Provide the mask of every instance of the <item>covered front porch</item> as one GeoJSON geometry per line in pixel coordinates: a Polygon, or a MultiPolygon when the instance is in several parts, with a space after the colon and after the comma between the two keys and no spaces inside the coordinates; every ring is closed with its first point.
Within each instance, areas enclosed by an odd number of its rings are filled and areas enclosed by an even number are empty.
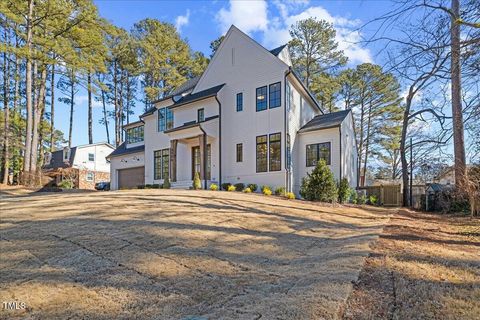
{"type": "Polygon", "coordinates": [[[219,152],[218,148],[219,144],[218,131],[218,117],[204,122],[188,124],[165,132],[170,138],[170,179],[172,188],[179,188],[186,189],[191,187],[196,173],[198,173],[202,183],[202,188],[208,189],[211,183],[218,183],[219,177],[219,152]]]}

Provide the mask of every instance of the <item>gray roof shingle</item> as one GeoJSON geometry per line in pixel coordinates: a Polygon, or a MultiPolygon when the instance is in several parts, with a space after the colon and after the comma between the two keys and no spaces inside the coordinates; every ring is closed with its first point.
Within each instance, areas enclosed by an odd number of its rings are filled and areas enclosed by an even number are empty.
{"type": "Polygon", "coordinates": [[[288,45],[286,44],[283,45],[278,47],[271,50],[270,51],[274,56],[278,56],[283,49],[288,45]]]}
{"type": "Polygon", "coordinates": [[[299,132],[306,132],[324,129],[335,127],[340,125],[347,116],[352,110],[343,110],[341,111],[335,112],[316,116],[307,123],[301,128],[300,128],[299,132]]]}
{"type": "Polygon", "coordinates": [[[105,158],[108,158],[122,155],[140,152],[144,152],[145,147],[144,145],[128,148],[126,148],[126,143],[124,142],[119,146],[110,154],[105,158]]]}
{"type": "Polygon", "coordinates": [[[51,152],[51,159],[49,164],[45,164],[42,169],[68,168],[72,166],[76,151],[76,147],[72,147],[71,149],[70,147],[70,157],[68,161],[64,161],[63,158],[63,149],[51,152]]]}

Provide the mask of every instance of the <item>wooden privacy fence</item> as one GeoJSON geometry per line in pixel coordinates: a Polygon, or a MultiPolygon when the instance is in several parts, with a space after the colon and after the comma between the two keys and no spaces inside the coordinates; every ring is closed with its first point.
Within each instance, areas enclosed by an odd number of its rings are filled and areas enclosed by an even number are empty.
{"type": "Polygon", "coordinates": [[[367,200],[371,195],[376,196],[380,205],[389,206],[400,206],[402,199],[401,193],[401,189],[400,185],[382,185],[378,186],[374,186],[358,187],[358,191],[364,190],[366,194],[367,200]]]}

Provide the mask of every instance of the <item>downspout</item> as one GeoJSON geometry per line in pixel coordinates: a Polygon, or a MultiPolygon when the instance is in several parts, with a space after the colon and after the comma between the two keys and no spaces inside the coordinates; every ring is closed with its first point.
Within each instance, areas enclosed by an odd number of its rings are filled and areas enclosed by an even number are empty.
{"type": "Polygon", "coordinates": [[[203,143],[202,147],[203,151],[203,170],[204,188],[206,191],[207,187],[207,144],[207,135],[206,133],[201,126],[201,124],[199,124],[199,127],[200,129],[203,133],[203,143]]]}
{"type": "Polygon", "coordinates": [[[289,175],[288,156],[287,141],[287,137],[289,133],[288,129],[287,114],[287,96],[286,92],[287,84],[287,76],[289,72],[289,70],[285,73],[284,78],[284,128],[285,132],[284,143],[285,166],[286,172],[285,180],[286,184],[286,189],[289,193],[291,190],[290,191],[289,175]]]}
{"type": "Polygon", "coordinates": [[[342,161],[343,157],[342,150],[342,136],[341,123],[339,127],[340,147],[340,164],[339,179],[339,183],[342,179],[342,167],[343,163],[342,161]]]}
{"type": "Polygon", "coordinates": [[[221,137],[222,125],[222,120],[221,111],[222,113],[221,103],[218,98],[216,94],[215,97],[219,107],[219,141],[218,145],[219,153],[219,186],[221,186],[222,182],[222,141],[221,137]]]}

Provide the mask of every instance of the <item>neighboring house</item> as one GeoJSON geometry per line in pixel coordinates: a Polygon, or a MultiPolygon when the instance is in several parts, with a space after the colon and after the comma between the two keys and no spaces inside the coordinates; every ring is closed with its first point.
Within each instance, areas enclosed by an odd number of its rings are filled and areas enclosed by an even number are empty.
{"type": "Polygon", "coordinates": [[[107,143],[97,143],[74,147],[70,148],[66,147],[60,150],[45,154],[44,165],[42,168],[44,175],[54,179],[50,183],[58,185],[63,179],[72,179],[76,188],[83,189],[94,189],[96,182],[110,181],[110,163],[106,158],[115,148],[111,145],[107,143]]]}
{"type": "Polygon", "coordinates": [[[168,96],[155,102],[153,107],[142,115],[139,121],[125,126],[127,140],[108,156],[111,162],[111,189],[131,188],[145,184],[161,184],[168,175],[173,188],[187,188],[191,186],[195,172],[199,172],[203,187],[208,188],[210,183],[254,183],[274,188],[282,186],[298,194],[302,178],[313,169],[318,159],[325,159],[337,180],[346,177],[353,188],[357,186],[357,153],[352,114],[349,110],[324,114],[312,94],[307,90],[293,70],[286,45],[269,51],[232,25],[202,76],[188,81],[168,96]]]}
{"type": "Polygon", "coordinates": [[[455,185],[455,171],[453,166],[450,166],[441,171],[437,176],[433,179],[435,184],[436,183],[442,185],[455,185]]]}

